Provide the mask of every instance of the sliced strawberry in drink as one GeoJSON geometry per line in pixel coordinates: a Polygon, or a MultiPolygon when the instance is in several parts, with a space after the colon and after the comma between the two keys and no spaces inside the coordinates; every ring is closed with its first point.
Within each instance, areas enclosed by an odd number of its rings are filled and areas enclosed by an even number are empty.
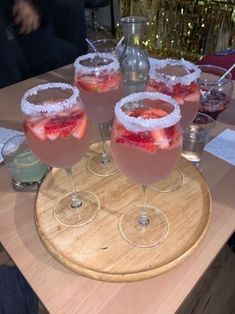
{"type": "Polygon", "coordinates": [[[180,104],[180,106],[184,104],[184,98],[180,96],[175,95],[173,96],[178,104],[179,106],[180,104]]]}
{"type": "Polygon", "coordinates": [[[53,141],[59,137],[60,133],[60,128],[61,130],[60,123],[61,125],[60,121],[64,118],[60,117],[62,118],[57,117],[59,118],[51,118],[45,126],[45,130],[46,136],[49,140],[53,141]]]}
{"type": "MultiPolygon", "coordinates": [[[[151,133],[153,138],[154,144],[158,146],[159,148],[164,149],[169,147],[169,140],[167,134],[165,133],[165,129],[156,129],[158,130],[153,130],[151,133]]],[[[156,119],[157,118],[161,118],[167,115],[167,112],[160,108],[148,108],[144,113],[143,117],[146,118],[152,118],[156,119]]]]}
{"type": "Polygon", "coordinates": [[[167,114],[163,109],[159,108],[147,108],[147,109],[143,107],[144,108],[138,108],[134,110],[129,113],[128,114],[133,117],[141,117],[145,119],[149,119],[160,118],[167,115],[167,114]]]}
{"type": "Polygon", "coordinates": [[[87,127],[87,122],[88,124],[87,118],[85,114],[83,114],[82,118],[79,119],[78,124],[76,128],[72,133],[73,136],[79,139],[82,139],[86,131],[87,127]]]}
{"type": "Polygon", "coordinates": [[[200,94],[199,90],[196,91],[190,94],[185,97],[185,101],[190,102],[197,102],[199,103],[200,98],[200,94]]]}
{"type": "Polygon", "coordinates": [[[191,98],[191,95],[195,95],[193,96],[194,98],[196,94],[198,98],[198,85],[195,83],[193,82],[189,85],[185,85],[177,84],[174,86],[174,90],[173,94],[174,98],[176,98],[179,102],[179,103],[183,102],[184,99],[191,98]]]}
{"type": "Polygon", "coordinates": [[[164,93],[169,95],[170,94],[172,93],[171,89],[166,84],[162,82],[158,82],[152,79],[150,79],[147,86],[147,91],[160,92],[164,93]]]}
{"type": "Polygon", "coordinates": [[[173,87],[173,94],[175,98],[175,96],[179,97],[183,97],[189,94],[190,93],[189,91],[189,87],[187,85],[183,85],[178,83],[179,84],[175,84],[173,87]]]}
{"type": "Polygon", "coordinates": [[[48,130],[46,135],[49,140],[53,141],[57,139],[59,137],[60,133],[59,129],[56,129],[58,130],[53,132],[51,131],[48,132],[48,130]]]}
{"type": "MultiPolygon", "coordinates": [[[[122,142],[127,143],[141,147],[152,152],[156,151],[157,147],[164,149],[169,147],[169,140],[164,130],[165,129],[152,130],[154,131],[140,132],[136,133],[127,131],[119,122],[115,122],[114,129],[118,137],[117,142],[122,143],[122,142]]],[[[138,108],[129,113],[132,117],[140,117],[146,119],[152,119],[161,118],[167,115],[167,112],[160,108],[138,108]]]]}
{"type": "Polygon", "coordinates": [[[184,101],[188,101],[190,102],[195,101],[199,101],[199,97],[200,97],[198,86],[197,84],[193,82],[189,85],[185,85],[177,84],[174,86],[174,91],[173,95],[176,100],[180,105],[184,104],[184,101]]]}
{"type": "Polygon", "coordinates": [[[110,90],[117,89],[120,83],[121,77],[122,76],[118,73],[114,73],[114,74],[95,76],[96,75],[83,75],[75,79],[76,81],[77,86],[87,91],[105,92],[110,90]]]}
{"type": "Polygon", "coordinates": [[[75,112],[74,112],[68,116],[59,116],[52,118],[46,123],[45,127],[45,131],[47,138],[53,141],[59,136],[63,138],[67,138],[77,126],[77,125],[82,113],[79,111],[75,112]]]}
{"type": "Polygon", "coordinates": [[[119,143],[124,143],[144,149],[151,152],[155,152],[156,150],[156,145],[152,143],[135,142],[129,140],[124,137],[120,137],[116,139],[116,142],[119,143]]]}
{"type": "Polygon", "coordinates": [[[167,115],[167,114],[163,109],[159,108],[147,108],[149,109],[145,110],[142,116],[142,117],[150,119],[150,118],[154,119],[163,117],[167,115]]]}
{"type": "Polygon", "coordinates": [[[199,90],[199,88],[198,83],[194,82],[192,82],[189,87],[189,89],[190,93],[194,93],[194,92],[199,90]]]}
{"type": "Polygon", "coordinates": [[[164,149],[168,148],[169,146],[169,141],[164,129],[160,129],[152,131],[152,135],[154,139],[154,144],[158,146],[159,148],[164,149]]]}
{"type": "Polygon", "coordinates": [[[100,85],[103,81],[103,79],[94,75],[95,76],[87,75],[83,75],[81,76],[76,78],[76,85],[87,91],[98,91],[99,89],[99,83],[100,85]]]}
{"type": "Polygon", "coordinates": [[[46,122],[47,124],[48,119],[44,118],[40,118],[42,119],[33,120],[31,124],[31,120],[27,123],[28,126],[37,138],[38,138],[42,141],[44,141],[46,138],[45,129],[44,129],[46,122]]]}
{"type": "Polygon", "coordinates": [[[77,110],[76,111],[72,111],[69,117],[74,119],[77,120],[81,119],[83,117],[84,113],[83,111],[77,110]]]}
{"type": "Polygon", "coordinates": [[[65,126],[62,129],[60,133],[60,135],[62,138],[66,138],[71,135],[71,134],[76,127],[77,124],[76,121],[69,122],[67,121],[65,126]]]}
{"type": "Polygon", "coordinates": [[[100,87],[99,91],[102,92],[111,91],[109,90],[117,89],[119,86],[121,79],[121,78],[120,74],[116,73],[111,75],[105,76],[104,80],[100,86],[100,87]]]}
{"type": "Polygon", "coordinates": [[[125,143],[142,148],[149,151],[154,152],[156,151],[156,146],[153,142],[153,138],[152,137],[151,132],[137,132],[139,133],[130,132],[126,130],[126,133],[120,136],[116,139],[116,142],[121,143],[125,143]]]}
{"type": "MultiPolygon", "coordinates": [[[[151,132],[147,132],[151,134],[153,143],[154,143],[155,149],[156,151],[156,145],[161,148],[166,148],[169,146],[169,142],[167,137],[164,131],[164,129],[160,129],[158,130],[154,130],[151,132]]],[[[149,108],[145,109],[142,109],[142,111],[140,115],[143,118],[148,119],[152,119],[161,118],[167,115],[167,114],[163,109],[159,108],[149,108]]]]}

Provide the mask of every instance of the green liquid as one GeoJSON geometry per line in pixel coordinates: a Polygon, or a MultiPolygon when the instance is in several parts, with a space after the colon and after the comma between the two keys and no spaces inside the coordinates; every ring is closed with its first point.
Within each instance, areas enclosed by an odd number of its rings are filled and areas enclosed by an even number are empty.
{"type": "Polygon", "coordinates": [[[23,151],[23,152],[12,158],[8,161],[8,168],[11,176],[13,180],[18,182],[25,183],[39,182],[44,176],[47,170],[48,170],[48,166],[43,163],[34,155],[29,151],[23,151]]]}

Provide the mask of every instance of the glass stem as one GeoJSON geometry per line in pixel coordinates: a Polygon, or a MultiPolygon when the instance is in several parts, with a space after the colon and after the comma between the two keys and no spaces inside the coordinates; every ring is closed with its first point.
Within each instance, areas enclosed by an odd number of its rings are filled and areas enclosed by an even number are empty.
{"type": "Polygon", "coordinates": [[[146,191],[147,186],[146,185],[142,185],[141,187],[142,193],[142,204],[140,214],[138,219],[138,223],[142,225],[148,225],[150,223],[150,219],[148,218],[146,208],[147,206],[146,191]]]}
{"type": "Polygon", "coordinates": [[[104,163],[109,163],[111,161],[111,157],[107,150],[106,139],[105,141],[106,137],[106,125],[107,125],[104,121],[103,123],[99,123],[99,127],[101,136],[102,144],[102,150],[101,163],[106,164],[104,163]]]}
{"type": "Polygon", "coordinates": [[[82,201],[80,200],[76,191],[74,181],[72,172],[72,168],[70,166],[69,168],[65,168],[65,170],[69,178],[70,178],[72,190],[71,205],[72,208],[78,208],[82,205],[82,201]]]}

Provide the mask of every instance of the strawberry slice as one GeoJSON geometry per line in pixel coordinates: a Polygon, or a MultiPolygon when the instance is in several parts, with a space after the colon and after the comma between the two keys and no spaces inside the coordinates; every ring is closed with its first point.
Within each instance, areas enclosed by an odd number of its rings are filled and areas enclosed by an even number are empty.
{"type": "Polygon", "coordinates": [[[98,76],[92,75],[94,76],[88,75],[84,75],[76,78],[76,82],[77,86],[87,91],[105,92],[110,90],[117,89],[120,83],[121,77],[122,76],[118,73],[114,73],[116,74],[108,75],[102,75],[98,76]]]}
{"type": "Polygon", "coordinates": [[[160,129],[152,131],[152,135],[154,139],[154,144],[158,146],[159,148],[164,149],[168,148],[169,146],[169,141],[164,129],[160,129]]]}
{"type": "Polygon", "coordinates": [[[88,122],[87,119],[86,115],[84,114],[83,113],[83,117],[79,120],[77,128],[72,132],[72,135],[77,138],[80,139],[82,139],[86,131],[88,122]]]}
{"type": "Polygon", "coordinates": [[[184,98],[180,96],[174,95],[174,97],[176,101],[178,104],[179,105],[183,105],[184,103],[184,98]]]}
{"type": "Polygon", "coordinates": [[[199,90],[196,91],[190,94],[185,97],[185,101],[190,102],[197,102],[199,103],[200,98],[200,94],[199,90]]]}
{"type": "Polygon", "coordinates": [[[121,78],[120,74],[117,73],[112,75],[106,76],[106,77],[102,84],[101,83],[99,91],[102,92],[111,91],[109,90],[117,89],[119,86],[121,79],[121,78]]]}
{"type": "Polygon", "coordinates": [[[148,143],[136,142],[130,141],[124,137],[120,137],[116,139],[116,142],[119,143],[126,143],[130,145],[140,147],[138,148],[144,149],[151,152],[155,152],[156,150],[156,146],[152,143],[148,143]]]}
{"type": "Polygon", "coordinates": [[[83,75],[81,76],[76,78],[76,85],[87,91],[98,91],[99,89],[99,83],[100,85],[103,81],[103,79],[102,77],[98,77],[94,75],[93,76],[89,75],[83,75]]]}
{"type": "Polygon", "coordinates": [[[198,86],[196,83],[192,83],[189,85],[184,85],[176,84],[174,88],[173,97],[175,98],[179,105],[185,104],[184,103],[184,101],[194,102],[198,102],[200,98],[200,94],[199,91],[198,86]]]}
{"type": "Polygon", "coordinates": [[[154,81],[156,80],[150,79],[147,85],[147,91],[159,92],[164,93],[169,95],[170,93],[171,95],[171,90],[165,83],[154,81]]]}
{"type": "MultiPolygon", "coordinates": [[[[159,148],[164,149],[168,148],[170,144],[169,141],[168,137],[165,131],[165,129],[160,129],[152,131],[152,135],[154,139],[154,144],[158,146],[159,148]]],[[[145,113],[144,117],[151,118],[161,118],[167,115],[167,112],[160,108],[151,108],[145,113]]]]}
{"type": "Polygon", "coordinates": [[[130,132],[126,130],[125,134],[124,134],[120,136],[116,139],[116,142],[121,143],[126,143],[130,145],[136,146],[140,148],[142,148],[149,151],[154,152],[156,151],[156,146],[153,142],[153,138],[152,137],[151,132],[137,132],[139,133],[130,132]]]}
{"type": "Polygon", "coordinates": [[[37,119],[36,123],[34,119],[33,123],[31,123],[31,120],[28,124],[28,126],[37,138],[38,138],[42,141],[46,140],[46,136],[44,127],[48,120],[48,119],[43,118],[41,119],[37,119]]]}
{"type": "Polygon", "coordinates": [[[189,85],[176,84],[174,87],[173,94],[173,96],[176,98],[181,98],[183,99],[191,96],[191,94],[195,94],[195,92],[198,96],[198,87],[197,83],[193,82],[189,85]]]}
{"type": "Polygon", "coordinates": [[[80,111],[79,111],[71,113],[69,116],[59,116],[52,118],[46,123],[45,127],[45,131],[47,138],[53,141],[60,136],[63,138],[67,138],[77,126],[79,120],[82,114],[80,111]]]}
{"type": "Polygon", "coordinates": [[[143,113],[142,117],[150,119],[151,118],[155,119],[156,118],[160,118],[166,116],[167,114],[163,109],[159,108],[150,108],[146,110],[145,109],[144,115],[143,113]]]}
{"type": "MultiPolygon", "coordinates": [[[[119,122],[115,121],[114,126],[114,135],[116,134],[118,144],[119,143],[126,143],[140,147],[149,151],[154,152],[157,150],[157,147],[164,149],[168,148],[170,144],[168,137],[164,129],[155,130],[150,132],[140,132],[136,133],[127,131],[119,122]]],[[[151,119],[161,118],[167,115],[167,112],[160,108],[138,108],[130,112],[130,116],[135,117],[141,117],[145,119],[151,119]]]]}
{"type": "Polygon", "coordinates": [[[158,118],[160,118],[167,115],[167,114],[163,109],[159,108],[138,108],[128,113],[128,114],[133,117],[141,117],[145,119],[158,118]]]}

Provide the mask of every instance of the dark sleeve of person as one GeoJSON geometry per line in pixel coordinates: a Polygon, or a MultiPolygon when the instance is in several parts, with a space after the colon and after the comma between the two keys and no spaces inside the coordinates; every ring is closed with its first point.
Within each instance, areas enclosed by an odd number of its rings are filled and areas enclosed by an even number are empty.
{"type": "Polygon", "coordinates": [[[0,314],[14,314],[18,313],[23,314],[38,314],[38,299],[37,297],[18,269],[16,267],[0,266],[0,314]]]}
{"type": "Polygon", "coordinates": [[[54,5],[53,0],[30,0],[35,6],[39,11],[41,15],[41,27],[43,28],[49,25],[50,24],[54,24],[54,5]]]}
{"type": "Polygon", "coordinates": [[[84,1],[80,0],[52,0],[54,3],[55,23],[54,24],[56,29],[56,33],[62,38],[69,41],[75,45],[79,50],[79,55],[87,53],[87,44],[85,40],[86,36],[86,27],[85,14],[84,1]]]}

